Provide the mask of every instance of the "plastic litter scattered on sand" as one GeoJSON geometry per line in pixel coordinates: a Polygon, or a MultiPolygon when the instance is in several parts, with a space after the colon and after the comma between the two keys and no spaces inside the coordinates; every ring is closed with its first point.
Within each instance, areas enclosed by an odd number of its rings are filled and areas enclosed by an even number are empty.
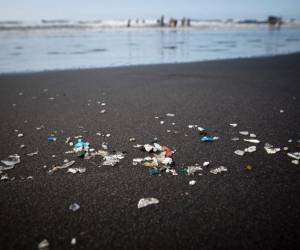
{"type": "Polygon", "coordinates": [[[1,162],[7,166],[10,166],[15,167],[13,166],[21,162],[20,160],[20,156],[18,154],[15,154],[8,156],[7,159],[1,160],[1,162]]]}
{"type": "Polygon", "coordinates": [[[74,212],[75,212],[80,209],[80,205],[76,203],[72,203],[69,207],[69,210],[73,211],[74,212]]]}
{"type": "Polygon", "coordinates": [[[41,241],[38,245],[38,249],[44,250],[49,248],[50,245],[47,239],[45,239],[41,241]]]}
{"type": "Polygon", "coordinates": [[[185,174],[188,175],[194,175],[195,173],[203,170],[204,169],[197,164],[196,164],[192,166],[189,166],[181,168],[181,170],[180,171],[185,174]]]}
{"type": "Polygon", "coordinates": [[[244,135],[245,135],[245,136],[249,134],[249,132],[247,131],[239,131],[239,134],[244,135]]]}
{"type": "Polygon", "coordinates": [[[86,172],[86,168],[69,168],[67,171],[67,173],[73,173],[71,174],[81,173],[85,173],[86,172]]]}
{"type": "Polygon", "coordinates": [[[119,163],[121,159],[124,159],[125,155],[125,154],[121,152],[116,152],[118,153],[107,155],[108,156],[104,156],[104,162],[101,164],[104,166],[114,166],[118,163],[119,163]]]}
{"type": "Polygon", "coordinates": [[[150,205],[158,204],[159,202],[159,200],[155,198],[151,197],[152,198],[143,198],[139,200],[137,207],[139,208],[143,208],[150,205]]]}
{"type": "Polygon", "coordinates": [[[272,145],[268,143],[266,143],[264,147],[264,148],[268,154],[274,154],[280,151],[282,149],[278,148],[274,148],[273,145],[272,145]]]}
{"type": "Polygon", "coordinates": [[[51,174],[59,170],[60,169],[68,168],[69,167],[73,165],[74,163],[75,165],[75,161],[74,160],[69,162],[68,162],[60,166],[56,166],[49,170],[48,173],[51,174]]]}
{"type": "Polygon", "coordinates": [[[85,142],[81,139],[78,139],[77,143],[75,144],[73,149],[77,156],[80,157],[84,158],[85,157],[89,150],[90,144],[89,142],[85,142]]]}
{"type": "Polygon", "coordinates": [[[194,180],[190,180],[189,183],[190,186],[192,186],[196,184],[196,181],[194,180]]]}
{"type": "Polygon", "coordinates": [[[149,171],[149,175],[152,176],[159,176],[160,174],[160,170],[155,168],[150,168],[149,171]]]}
{"type": "Polygon", "coordinates": [[[227,170],[227,168],[223,166],[220,166],[220,167],[210,170],[210,173],[215,174],[215,175],[220,173],[228,171],[227,170]]]}
{"type": "Polygon", "coordinates": [[[256,144],[260,143],[260,141],[256,139],[244,139],[245,142],[248,142],[256,144]]]}

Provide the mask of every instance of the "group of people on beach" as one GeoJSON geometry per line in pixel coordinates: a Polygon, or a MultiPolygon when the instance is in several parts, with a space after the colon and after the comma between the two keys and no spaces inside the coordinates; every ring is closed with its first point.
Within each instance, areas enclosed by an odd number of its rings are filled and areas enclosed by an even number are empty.
{"type": "MultiPolygon", "coordinates": [[[[172,18],[169,19],[168,25],[166,25],[164,16],[162,15],[160,19],[157,19],[157,25],[160,27],[177,27],[178,23],[178,19],[172,18]]],[[[183,17],[181,20],[181,27],[190,27],[191,25],[191,19],[183,17]]],[[[128,19],[127,23],[127,27],[131,27],[131,19],[128,19]]],[[[136,23],[139,23],[139,19],[136,19],[136,23]]],[[[145,20],[143,18],[142,23],[145,24],[145,20]]]]}

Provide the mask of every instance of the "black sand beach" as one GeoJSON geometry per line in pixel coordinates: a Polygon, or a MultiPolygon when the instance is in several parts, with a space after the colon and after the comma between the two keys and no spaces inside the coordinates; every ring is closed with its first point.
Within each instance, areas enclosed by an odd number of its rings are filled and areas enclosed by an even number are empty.
{"type": "Polygon", "coordinates": [[[279,57],[227,60],[196,63],[128,67],[0,75],[1,120],[0,135],[0,160],[14,153],[21,155],[21,163],[6,172],[10,179],[0,181],[0,249],[36,249],[39,242],[45,238],[50,242],[50,249],[299,249],[300,235],[300,166],[292,163],[286,153],[300,151],[300,86],[300,53],[279,57]],[[136,144],[152,143],[154,137],[158,138],[158,142],[174,149],[175,169],[209,160],[211,164],[203,169],[202,175],[188,176],[181,174],[174,176],[164,173],[159,176],[150,176],[146,166],[132,166],[132,158],[148,155],[132,147],[136,144]],[[126,157],[115,167],[106,166],[98,167],[101,163],[100,158],[85,160],[64,153],[72,148],[64,143],[66,138],[81,135],[96,149],[100,149],[103,141],[107,142],[110,150],[127,151],[126,157]],[[65,158],[76,161],[75,167],[86,167],[86,173],[70,175],[63,169],[50,176],[46,172],[54,165],[62,165],[65,158]],[[233,152],[255,144],[243,142],[239,130],[255,133],[260,141],[255,152],[239,156],[233,152]],[[220,139],[211,143],[200,142],[198,132],[187,127],[191,124],[197,124],[220,139]],[[137,202],[144,197],[154,197],[160,200],[158,204],[138,209],[137,202]],[[288,151],[281,151],[275,154],[267,154],[264,148],[265,142],[281,148],[288,147],[288,151]],[[224,165],[229,171],[214,175],[208,171],[224,165]],[[76,201],[81,207],[76,213],[69,210],[69,205],[76,201]],[[58,140],[50,143],[46,137],[53,133],[58,140]],[[112,135],[108,137],[97,136],[98,132],[112,135]],[[70,240],[76,238],[77,244],[72,247],[70,240]],[[37,150],[38,154],[31,157],[26,155],[37,150]],[[189,185],[189,180],[197,180],[194,186],[189,185]],[[165,113],[173,113],[176,117],[166,117],[165,113]],[[129,142],[129,137],[135,137],[137,142],[129,142]],[[232,141],[232,137],[240,137],[240,141],[232,141]],[[231,127],[229,123],[238,123],[237,127],[231,127]],[[100,114],[101,109],[106,109],[106,113],[100,114]],[[246,165],[251,165],[252,169],[247,170],[246,165]],[[160,120],[166,121],[162,126],[160,120]]]}

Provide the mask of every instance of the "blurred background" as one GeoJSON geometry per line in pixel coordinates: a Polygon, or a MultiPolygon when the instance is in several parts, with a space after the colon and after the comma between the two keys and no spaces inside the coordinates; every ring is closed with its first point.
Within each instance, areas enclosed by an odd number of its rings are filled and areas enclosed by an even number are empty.
{"type": "Polygon", "coordinates": [[[6,1],[0,0],[0,73],[22,72],[47,70],[104,67],[149,64],[174,63],[245,57],[266,56],[291,53],[300,51],[300,1],[292,0],[281,1],[277,0],[255,0],[246,2],[237,0],[197,0],[177,1],[165,0],[139,1],[135,0],[123,1],[118,0],[102,1],[91,0],[87,1],[79,0],[75,1],[67,0],[30,0],[26,1],[14,0],[6,1]]]}

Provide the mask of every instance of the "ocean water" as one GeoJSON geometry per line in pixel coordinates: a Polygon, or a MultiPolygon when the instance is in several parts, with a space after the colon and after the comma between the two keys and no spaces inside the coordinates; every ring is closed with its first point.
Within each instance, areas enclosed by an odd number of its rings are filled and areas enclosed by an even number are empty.
{"type": "Polygon", "coordinates": [[[231,58],[242,58],[273,55],[286,54],[300,51],[300,28],[290,28],[284,27],[279,30],[271,30],[264,26],[263,27],[239,28],[231,27],[183,28],[173,29],[169,28],[95,29],[24,29],[0,30],[0,73],[26,72],[61,69],[91,68],[136,65],[189,62],[231,58]]]}

